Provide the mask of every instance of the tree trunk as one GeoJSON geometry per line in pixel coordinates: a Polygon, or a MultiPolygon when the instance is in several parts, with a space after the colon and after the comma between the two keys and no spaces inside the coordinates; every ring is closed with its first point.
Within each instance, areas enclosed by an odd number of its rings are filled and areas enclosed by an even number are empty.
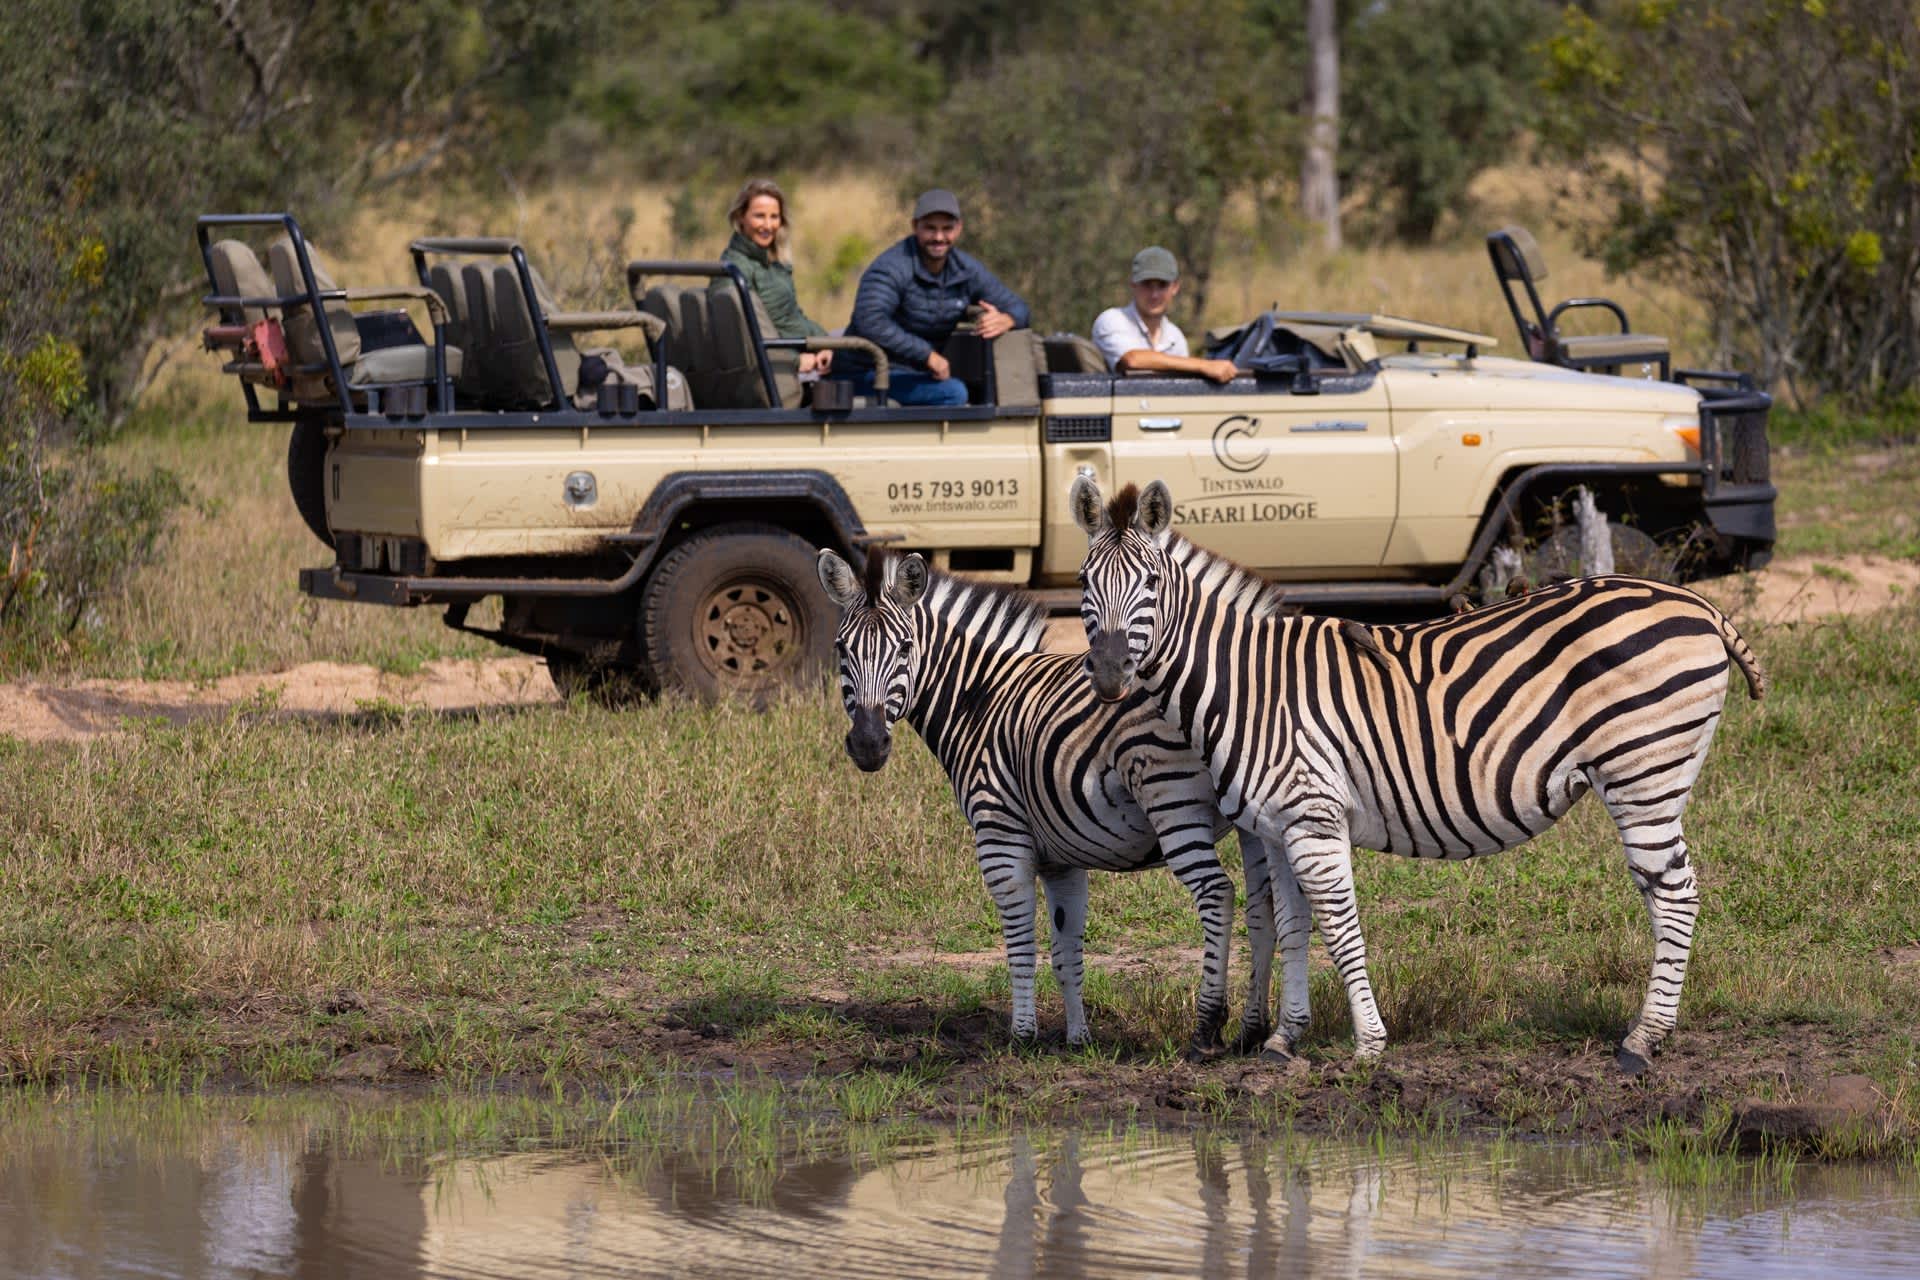
{"type": "Polygon", "coordinates": [[[1337,26],[1334,0],[1307,0],[1307,32],[1310,55],[1310,124],[1302,171],[1302,209],[1306,219],[1323,224],[1325,248],[1331,252],[1341,248],[1339,196],[1335,164],[1339,114],[1339,70],[1337,26]]]}

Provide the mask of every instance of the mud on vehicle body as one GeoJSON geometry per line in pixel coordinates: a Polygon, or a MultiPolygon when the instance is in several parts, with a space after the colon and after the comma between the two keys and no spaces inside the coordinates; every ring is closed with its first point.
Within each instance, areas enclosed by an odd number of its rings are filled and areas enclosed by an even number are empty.
{"type": "Polygon", "coordinates": [[[701,695],[762,691],[820,665],[831,642],[830,612],[810,568],[818,546],[857,557],[876,542],[923,553],[937,568],[1034,588],[1068,611],[1085,543],[1065,507],[1068,484],[1083,470],[1107,487],[1163,478],[1174,492],[1183,533],[1282,582],[1302,608],[1439,611],[1471,584],[1497,545],[1525,544],[1539,578],[1575,571],[1557,513],[1576,485],[1594,493],[1623,546],[1669,577],[1706,577],[1764,563],[1774,538],[1764,395],[1743,375],[1667,370],[1661,339],[1568,346],[1544,310],[1531,322],[1514,306],[1531,361],[1490,357],[1491,336],[1381,315],[1272,311],[1208,341],[1243,370],[1233,382],[1110,372],[1084,337],[1015,331],[988,343],[963,327],[946,349],[970,405],[907,409],[886,402],[887,360],[859,338],[780,340],[737,272],[723,262],[637,261],[627,267],[628,309],[569,312],[556,301],[517,240],[425,237],[410,244],[416,280],[393,288],[337,288],[288,214],[204,216],[197,231],[219,321],[206,334],[244,390],[250,421],[289,423],[289,483],[298,509],[335,561],[300,573],[309,595],[396,607],[445,606],[447,624],[546,658],[559,688],[609,697],[673,687],[701,695]],[[855,400],[844,383],[801,379],[798,351],[854,347],[875,357],[877,395],[855,400]],[[498,626],[471,625],[471,605],[490,596],[502,601],[498,626]],[[407,311],[351,309],[361,302],[401,303],[423,314],[430,337],[407,311]],[[583,346],[587,333],[614,334],[612,346],[583,346]]]}

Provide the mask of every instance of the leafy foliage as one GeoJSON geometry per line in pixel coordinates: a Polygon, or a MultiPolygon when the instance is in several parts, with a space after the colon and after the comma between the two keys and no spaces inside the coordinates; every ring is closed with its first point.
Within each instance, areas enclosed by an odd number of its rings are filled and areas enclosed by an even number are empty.
{"type": "Polygon", "coordinates": [[[1725,320],[1722,344],[1735,363],[1756,365],[1768,382],[1785,381],[1801,399],[1818,389],[1861,402],[1896,395],[1920,383],[1920,27],[1920,9],[1910,0],[1721,0],[1705,12],[1668,3],[1612,4],[1597,18],[1570,8],[1548,46],[1551,137],[1607,199],[1608,216],[1589,233],[1612,267],[1656,266],[1684,277],[1725,320]]]}
{"type": "Polygon", "coordinates": [[[727,5],[713,0],[679,0],[675,3],[637,7],[619,57],[601,58],[575,92],[573,107],[597,127],[577,144],[594,148],[615,137],[657,173],[678,174],[727,167],[746,170],[813,166],[841,161],[881,165],[911,142],[913,126],[944,87],[940,72],[917,56],[912,30],[896,18],[756,1],[727,5]]]}
{"type": "Polygon", "coordinates": [[[1189,0],[1147,0],[1118,12],[1085,18],[1046,48],[1004,59],[958,85],[933,122],[915,184],[951,186],[966,198],[969,245],[1034,306],[1045,326],[1083,329],[1124,290],[1126,262],[1139,247],[1154,242],[1170,248],[1182,262],[1185,304],[1202,313],[1227,204],[1237,196],[1265,194],[1295,131],[1274,121],[1286,119],[1292,103],[1275,95],[1284,82],[1286,49],[1265,39],[1247,5],[1189,0]]]}
{"type": "Polygon", "coordinates": [[[1430,242],[1443,215],[1460,207],[1474,175],[1510,156],[1518,135],[1532,118],[1532,87],[1538,76],[1537,44],[1545,35],[1547,11],[1535,0],[1398,0],[1368,8],[1350,23],[1343,35],[1342,78],[1349,87],[1342,100],[1342,186],[1362,186],[1376,194],[1370,214],[1398,239],[1430,242]]]}

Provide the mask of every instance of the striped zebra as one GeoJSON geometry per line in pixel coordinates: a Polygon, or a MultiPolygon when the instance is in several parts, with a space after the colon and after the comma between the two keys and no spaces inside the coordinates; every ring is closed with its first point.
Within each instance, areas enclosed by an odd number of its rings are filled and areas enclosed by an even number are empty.
{"type": "MultiPolygon", "coordinates": [[[[1205,946],[1191,1057],[1212,1049],[1227,1015],[1227,971],[1233,886],[1215,857],[1214,842],[1228,830],[1198,756],[1174,729],[1154,717],[1144,697],[1105,703],[1095,697],[1076,655],[1041,653],[1046,613],[1029,595],[931,572],[919,555],[868,554],[864,578],[831,550],[818,556],[819,580],[843,613],[835,641],[840,683],[851,726],[845,745],[856,766],[870,772],[885,766],[894,722],[905,718],[943,765],[974,836],[980,870],[1001,918],[1012,989],[1011,1033],[1022,1040],[1035,1036],[1036,876],[1043,882],[1051,916],[1051,961],[1063,995],[1069,1044],[1086,1043],[1082,946],[1090,870],[1125,872],[1165,864],[1192,895],[1202,921],[1205,946]]],[[[1308,913],[1297,889],[1275,910],[1263,845],[1242,833],[1253,972],[1238,1048],[1257,1049],[1273,1030],[1266,1008],[1277,920],[1289,950],[1285,1016],[1305,1025],[1308,913]]]]}
{"type": "MultiPolygon", "coordinates": [[[[1082,477],[1069,502],[1090,543],[1082,578],[1088,673],[1102,697],[1123,698],[1142,688],[1202,753],[1227,817],[1256,831],[1296,875],[1347,990],[1360,1057],[1381,1053],[1387,1038],[1371,991],[1354,897],[1353,845],[1417,857],[1467,858],[1513,847],[1547,830],[1591,787],[1619,828],[1629,872],[1643,895],[1655,937],[1652,974],[1641,1010],[1617,1050],[1620,1068],[1637,1075],[1673,1028],[1699,903],[1681,819],[1724,706],[1732,657],[1758,700],[1765,682],[1754,655],[1724,614],[1685,589],[1626,577],[1579,578],[1457,617],[1393,628],[1323,618],[1255,616],[1243,606],[1260,591],[1261,579],[1169,531],[1174,503],[1164,484],[1125,489],[1104,509],[1097,485],[1082,477]]],[[[1277,1032],[1266,1048],[1290,1055],[1295,1040],[1277,1032]]]]}

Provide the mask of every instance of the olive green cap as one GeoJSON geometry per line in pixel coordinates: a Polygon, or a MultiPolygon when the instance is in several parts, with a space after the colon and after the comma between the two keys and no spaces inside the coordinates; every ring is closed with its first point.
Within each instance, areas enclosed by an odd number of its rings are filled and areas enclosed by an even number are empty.
{"type": "Polygon", "coordinates": [[[1132,260],[1131,282],[1136,284],[1151,280],[1158,280],[1171,283],[1179,280],[1179,270],[1174,255],[1168,250],[1159,246],[1150,246],[1137,253],[1132,260]]]}

